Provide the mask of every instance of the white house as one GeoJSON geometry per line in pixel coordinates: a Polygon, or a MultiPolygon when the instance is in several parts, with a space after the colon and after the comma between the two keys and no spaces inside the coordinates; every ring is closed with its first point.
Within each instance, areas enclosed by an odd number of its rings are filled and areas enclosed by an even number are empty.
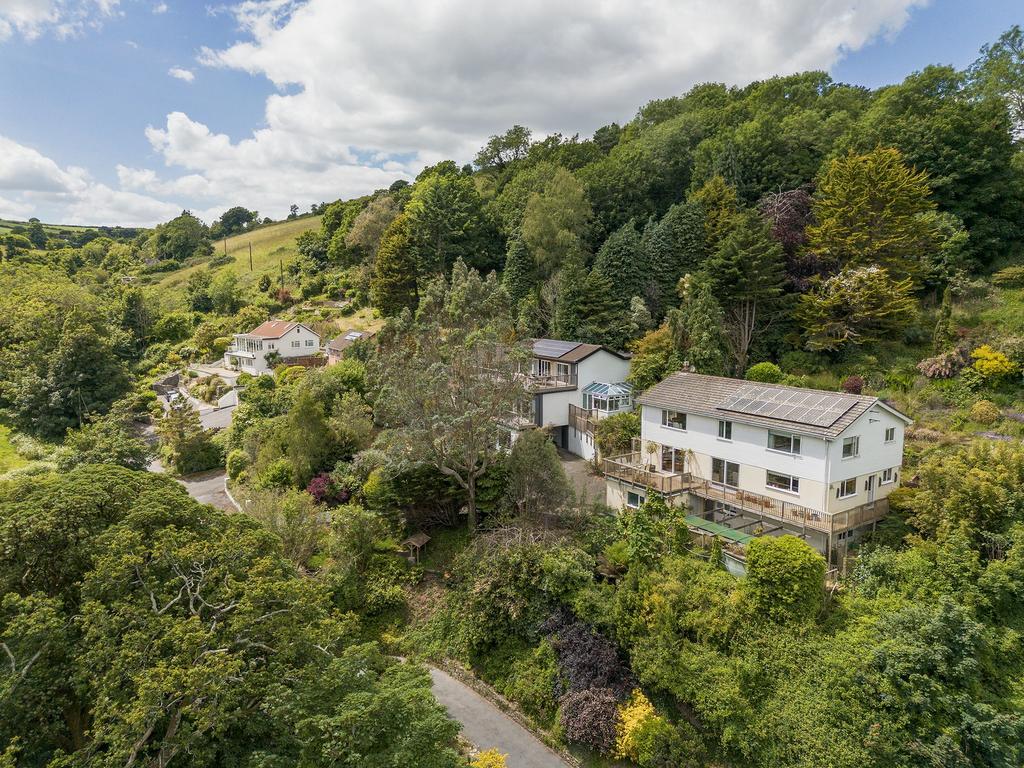
{"type": "Polygon", "coordinates": [[[550,339],[535,339],[532,344],[532,355],[526,386],[532,397],[530,413],[525,417],[533,425],[550,429],[555,444],[589,460],[595,454],[593,428],[598,420],[610,414],[632,408],[632,390],[625,382],[629,372],[630,356],[599,345],[550,339]]]}
{"type": "Polygon", "coordinates": [[[320,352],[320,336],[303,323],[269,320],[247,333],[235,334],[233,342],[225,352],[224,363],[225,367],[256,375],[271,372],[274,366],[267,361],[268,356],[272,359],[279,357],[282,363],[294,358],[307,358],[320,352]]]}
{"type": "Polygon", "coordinates": [[[845,553],[846,545],[888,512],[888,494],[899,485],[903,455],[904,431],[910,420],[902,413],[875,397],[759,383],[681,372],[668,377],[637,399],[642,410],[641,435],[630,454],[604,460],[608,504],[618,507],[639,505],[651,490],[663,494],[670,503],[688,505],[690,527],[720,533],[738,532],[726,538],[791,533],[800,536],[834,562],[845,553]]]}

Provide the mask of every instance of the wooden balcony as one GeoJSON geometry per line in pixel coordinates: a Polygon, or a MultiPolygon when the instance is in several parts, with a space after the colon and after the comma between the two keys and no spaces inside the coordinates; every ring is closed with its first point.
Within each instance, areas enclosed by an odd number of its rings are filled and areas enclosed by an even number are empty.
{"type": "Polygon", "coordinates": [[[571,389],[577,387],[577,377],[575,373],[561,375],[557,374],[539,374],[531,373],[526,376],[526,387],[531,392],[540,392],[549,390],[566,389],[571,389]]]}
{"type": "Polygon", "coordinates": [[[657,465],[645,460],[639,451],[602,460],[602,470],[607,477],[668,496],[686,492],[703,499],[722,503],[740,512],[797,527],[833,534],[876,521],[888,514],[888,499],[881,499],[841,512],[829,512],[817,510],[755,492],[729,487],[684,473],[674,473],[660,470],[657,465]]]}
{"type": "Polygon", "coordinates": [[[569,426],[576,431],[593,436],[596,425],[598,420],[597,415],[594,411],[581,408],[570,403],[568,411],[569,426]]]}
{"type": "Polygon", "coordinates": [[[642,488],[648,488],[666,496],[674,495],[688,490],[691,480],[689,474],[660,471],[655,465],[644,462],[639,451],[602,460],[602,470],[606,476],[642,488]]]}

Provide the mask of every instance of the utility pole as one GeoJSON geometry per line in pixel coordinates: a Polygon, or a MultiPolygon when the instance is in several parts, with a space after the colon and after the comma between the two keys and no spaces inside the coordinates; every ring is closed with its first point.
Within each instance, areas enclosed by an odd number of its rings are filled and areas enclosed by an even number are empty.
{"type": "Polygon", "coordinates": [[[252,249],[252,245],[250,240],[248,244],[249,248],[249,260],[250,272],[254,271],[253,270],[252,249]]]}

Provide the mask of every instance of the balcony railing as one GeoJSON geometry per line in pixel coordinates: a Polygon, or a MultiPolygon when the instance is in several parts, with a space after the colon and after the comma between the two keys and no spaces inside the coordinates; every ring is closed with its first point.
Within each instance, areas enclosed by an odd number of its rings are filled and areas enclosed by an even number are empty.
{"type": "Polygon", "coordinates": [[[683,473],[675,473],[659,470],[656,464],[645,462],[639,452],[635,452],[606,459],[602,463],[602,469],[606,476],[640,487],[647,488],[666,496],[687,492],[699,498],[723,503],[739,511],[787,524],[828,533],[836,533],[879,520],[888,514],[888,499],[881,499],[840,512],[821,511],[761,494],[727,486],[683,473]]]}
{"type": "Polygon", "coordinates": [[[690,474],[659,471],[657,465],[643,462],[639,451],[602,460],[602,471],[609,477],[641,487],[650,489],[667,496],[687,491],[691,484],[690,474]]]}
{"type": "Polygon", "coordinates": [[[526,380],[527,388],[532,391],[573,387],[577,387],[577,377],[575,373],[565,374],[557,374],[551,373],[547,374],[535,373],[532,372],[527,375],[526,380]]]}
{"type": "Polygon", "coordinates": [[[598,419],[597,415],[594,411],[581,408],[573,404],[569,404],[569,427],[575,430],[593,436],[598,419]]]}

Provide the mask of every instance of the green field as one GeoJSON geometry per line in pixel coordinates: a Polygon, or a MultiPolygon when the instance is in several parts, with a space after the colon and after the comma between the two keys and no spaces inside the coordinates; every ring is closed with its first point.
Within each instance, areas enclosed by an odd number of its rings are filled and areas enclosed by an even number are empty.
{"type": "MultiPolygon", "coordinates": [[[[42,225],[45,232],[49,235],[54,236],[58,236],[61,231],[85,231],[98,228],[92,226],[74,225],[52,224],[43,223],[42,225]]],[[[22,227],[26,228],[30,225],[28,222],[0,219],[0,236],[4,235],[16,227],[22,227]]]]}
{"type": "MultiPolygon", "coordinates": [[[[226,254],[234,258],[234,263],[215,268],[214,272],[232,270],[237,273],[243,287],[258,280],[262,273],[271,273],[276,276],[280,262],[286,262],[296,255],[296,238],[305,231],[318,228],[320,224],[320,216],[308,216],[270,225],[216,242],[213,258],[226,254]],[[249,248],[250,242],[252,247],[252,271],[249,262],[249,248]]],[[[160,295],[181,295],[189,277],[195,271],[207,268],[204,262],[171,272],[153,275],[143,281],[153,286],[160,295]]]]}
{"type": "Polygon", "coordinates": [[[14,446],[10,442],[10,432],[9,428],[0,425],[0,474],[20,467],[25,465],[29,462],[19,455],[15,450],[14,446]]]}

